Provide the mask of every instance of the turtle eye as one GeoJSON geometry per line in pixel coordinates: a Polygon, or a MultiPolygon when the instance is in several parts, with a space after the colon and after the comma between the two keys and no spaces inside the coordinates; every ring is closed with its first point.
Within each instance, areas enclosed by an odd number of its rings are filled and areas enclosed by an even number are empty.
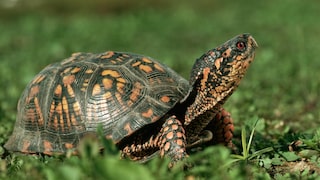
{"type": "Polygon", "coordinates": [[[245,43],[241,41],[237,42],[236,46],[238,50],[243,51],[246,47],[245,43]]]}

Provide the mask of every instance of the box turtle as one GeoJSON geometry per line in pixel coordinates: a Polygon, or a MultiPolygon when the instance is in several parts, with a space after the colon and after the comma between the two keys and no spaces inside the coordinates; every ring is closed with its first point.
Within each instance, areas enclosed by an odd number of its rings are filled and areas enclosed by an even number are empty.
{"type": "Polygon", "coordinates": [[[52,64],[43,69],[27,86],[19,100],[17,118],[13,132],[5,146],[6,150],[28,153],[42,153],[50,155],[54,153],[63,153],[70,149],[76,149],[79,142],[86,134],[96,132],[98,127],[101,126],[105,137],[112,140],[121,151],[122,156],[135,160],[145,161],[157,154],[170,157],[173,163],[187,156],[187,149],[206,143],[213,144],[220,143],[230,146],[233,133],[233,123],[229,113],[221,106],[237,87],[253,59],[257,45],[253,37],[248,34],[242,34],[235,37],[216,48],[209,51],[196,60],[191,72],[190,81],[186,80],[168,67],[149,57],[135,54],[109,51],[101,54],[77,53],[59,63],[52,64]]]}

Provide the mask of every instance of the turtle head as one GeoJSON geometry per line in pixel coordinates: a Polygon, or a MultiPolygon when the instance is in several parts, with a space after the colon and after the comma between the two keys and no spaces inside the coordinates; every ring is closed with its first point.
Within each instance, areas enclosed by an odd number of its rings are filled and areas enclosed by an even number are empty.
{"type": "Polygon", "coordinates": [[[228,88],[234,87],[234,85],[238,85],[241,79],[244,75],[250,64],[254,60],[255,50],[258,45],[252,36],[248,34],[242,34],[233,38],[216,48],[209,51],[198,59],[197,59],[193,67],[191,75],[190,82],[194,87],[200,87],[203,91],[210,87],[206,86],[211,84],[212,87],[217,87],[224,86],[228,88]]]}
{"type": "Polygon", "coordinates": [[[232,93],[236,89],[247,70],[250,64],[254,60],[255,50],[258,46],[253,37],[249,34],[241,34],[229,40],[216,48],[209,51],[196,60],[191,73],[190,84],[193,88],[190,95],[193,95],[195,99],[192,104],[188,109],[186,116],[187,123],[210,108],[211,109],[223,104],[225,101],[232,93]]]}

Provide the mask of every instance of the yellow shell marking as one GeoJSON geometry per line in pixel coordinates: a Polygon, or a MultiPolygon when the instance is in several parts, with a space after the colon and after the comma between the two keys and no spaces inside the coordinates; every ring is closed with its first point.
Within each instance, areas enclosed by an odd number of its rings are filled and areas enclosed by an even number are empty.
{"type": "Polygon", "coordinates": [[[102,59],[106,59],[111,58],[114,54],[114,52],[113,51],[109,51],[107,52],[102,56],[101,57],[102,59]]]}
{"type": "Polygon", "coordinates": [[[40,75],[32,81],[32,84],[38,84],[39,83],[47,77],[44,75],[40,75]]]}
{"type": "Polygon", "coordinates": [[[72,87],[70,86],[72,85],[68,85],[67,88],[68,95],[71,97],[75,97],[74,91],[72,87]]]}
{"type": "Polygon", "coordinates": [[[69,143],[65,143],[64,145],[66,149],[72,149],[74,147],[73,144],[69,143]]]}
{"type": "Polygon", "coordinates": [[[62,93],[62,87],[59,83],[59,85],[57,85],[55,90],[54,93],[56,96],[60,97],[62,93]]]}
{"type": "Polygon", "coordinates": [[[148,65],[141,65],[143,64],[139,65],[139,69],[147,73],[148,73],[152,72],[152,68],[148,65]]]}
{"type": "Polygon", "coordinates": [[[141,62],[139,61],[136,62],[131,65],[134,67],[135,67],[141,64],[141,62]]]}
{"type": "Polygon", "coordinates": [[[162,102],[167,103],[170,101],[170,97],[166,96],[162,96],[160,99],[162,102]]]}
{"type": "Polygon", "coordinates": [[[45,140],[43,142],[44,152],[46,152],[50,153],[51,152],[53,148],[52,149],[52,145],[49,141],[45,140]]]}
{"type": "Polygon", "coordinates": [[[133,132],[133,131],[130,125],[130,122],[129,122],[125,124],[124,129],[129,133],[127,134],[132,134],[133,132]]]}
{"type": "Polygon", "coordinates": [[[64,86],[70,85],[74,82],[75,78],[75,75],[68,75],[63,77],[63,82],[64,86]]]}
{"type": "Polygon", "coordinates": [[[154,67],[158,70],[162,72],[164,72],[164,70],[159,64],[155,63],[154,62],[154,67]]]}
{"type": "Polygon", "coordinates": [[[73,74],[78,72],[82,69],[80,67],[76,67],[72,69],[71,72],[72,74],[73,72],[73,74]]]}
{"type": "Polygon", "coordinates": [[[142,116],[146,118],[151,118],[153,115],[153,110],[151,108],[149,109],[145,112],[142,113],[142,116]]]}
{"type": "Polygon", "coordinates": [[[21,152],[28,152],[28,150],[30,146],[30,142],[25,140],[24,142],[23,140],[23,146],[21,152]]]}
{"type": "Polygon", "coordinates": [[[34,101],[35,106],[36,114],[38,114],[39,117],[37,117],[38,119],[38,125],[42,126],[44,123],[44,121],[42,113],[40,106],[39,101],[37,97],[36,98],[35,96],[34,101]]]}
{"type": "Polygon", "coordinates": [[[93,87],[92,92],[92,96],[95,96],[100,94],[101,92],[101,88],[99,84],[95,84],[93,87]]]}
{"type": "Polygon", "coordinates": [[[107,69],[107,70],[102,71],[101,75],[104,76],[109,75],[116,78],[119,77],[120,77],[120,76],[119,72],[112,70],[107,69]]]}
{"type": "Polygon", "coordinates": [[[147,63],[152,63],[152,62],[149,58],[143,57],[142,60],[143,61],[147,63]]]}

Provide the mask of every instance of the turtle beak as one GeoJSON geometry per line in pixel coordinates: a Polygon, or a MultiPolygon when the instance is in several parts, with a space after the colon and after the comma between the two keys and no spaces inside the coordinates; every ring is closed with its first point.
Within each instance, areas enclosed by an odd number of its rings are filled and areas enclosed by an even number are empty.
{"type": "Polygon", "coordinates": [[[255,49],[258,48],[258,45],[254,38],[250,35],[248,38],[248,42],[250,42],[247,44],[250,44],[254,50],[255,49]]]}

